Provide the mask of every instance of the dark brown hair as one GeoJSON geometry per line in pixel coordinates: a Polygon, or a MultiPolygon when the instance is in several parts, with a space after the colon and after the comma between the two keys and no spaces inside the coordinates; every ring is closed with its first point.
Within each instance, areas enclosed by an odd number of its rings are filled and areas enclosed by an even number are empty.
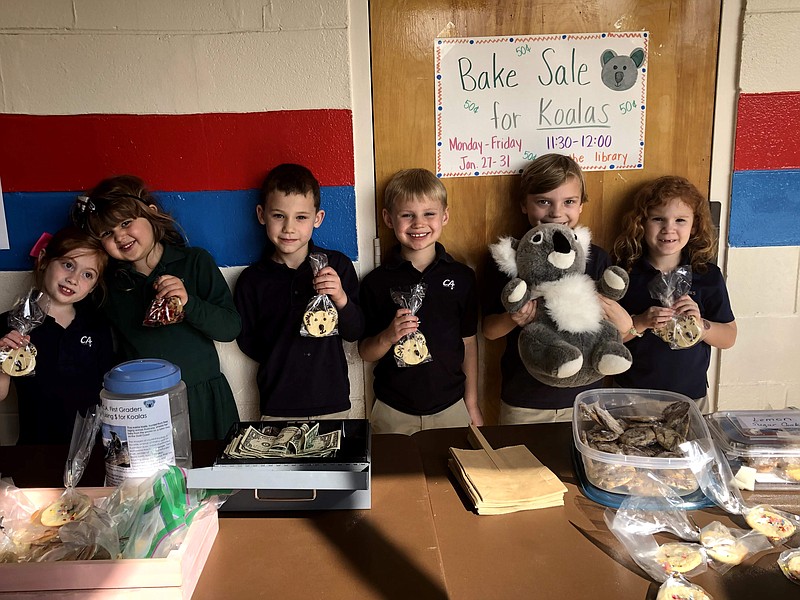
{"type": "Polygon", "coordinates": [[[312,192],[315,210],[319,211],[321,202],[320,193],[320,184],[309,169],[301,165],[286,163],[274,167],[267,175],[262,184],[260,195],[260,205],[266,208],[267,199],[271,193],[277,191],[287,194],[296,194],[305,195],[312,192]]]}
{"type": "Polygon", "coordinates": [[[715,261],[717,244],[715,227],[711,216],[709,203],[696,187],[685,178],[677,176],[665,176],[652,181],[639,190],[634,197],[633,204],[623,217],[622,233],[617,237],[612,250],[612,258],[629,272],[634,265],[646,252],[644,240],[644,226],[650,209],[664,205],[677,198],[693,210],[693,229],[688,242],[684,249],[693,270],[701,273],[707,270],[707,263],[715,261]]]}
{"type": "Polygon", "coordinates": [[[131,175],[120,175],[103,180],[84,197],[80,197],[73,207],[72,212],[73,223],[97,238],[104,232],[111,230],[125,220],[142,217],[148,220],[152,226],[156,244],[162,242],[175,246],[186,246],[185,238],[178,232],[178,226],[174,218],[163,210],[158,202],[139,177],[131,175]],[[151,205],[157,207],[156,211],[151,210],[151,205]]]}

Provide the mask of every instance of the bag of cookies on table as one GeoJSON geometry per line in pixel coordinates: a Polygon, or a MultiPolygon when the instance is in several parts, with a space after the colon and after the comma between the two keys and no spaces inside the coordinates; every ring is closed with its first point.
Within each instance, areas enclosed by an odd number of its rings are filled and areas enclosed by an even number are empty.
{"type": "MultiPolygon", "coordinates": [[[[433,359],[428,349],[426,337],[418,330],[401,337],[393,346],[393,352],[396,363],[399,367],[409,367],[433,361],[433,359]]],[[[427,286],[423,282],[409,287],[392,289],[391,294],[392,299],[399,307],[409,309],[412,315],[416,315],[420,308],[426,292],[427,286]]]]}
{"type": "MultiPolygon", "coordinates": [[[[32,330],[43,323],[47,315],[48,299],[43,292],[35,288],[31,288],[28,293],[21,297],[9,312],[8,317],[8,327],[19,332],[23,336],[29,335],[32,330]]],[[[16,349],[6,346],[0,348],[0,367],[3,373],[12,376],[20,376],[33,375],[35,369],[37,352],[36,347],[29,342],[24,346],[16,349]]]]}
{"type": "MultiPolygon", "coordinates": [[[[301,336],[308,337],[325,337],[338,335],[338,311],[327,294],[317,294],[308,303],[304,313],[300,331],[301,336]]],[[[313,253],[308,256],[314,278],[328,265],[327,255],[320,253],[313,253]]]]}
{"type": "MultiPolygon", "coordinates": [[[[658,300],[662,306],[669,308],[681,297],[689,293],[692,282],[692,273],[690,265],[683,265],[667,273],[660,273],[647,285],[651,298],[658,300]]],[[[669,344],[671,349],[682,349],[689,348],[700,342],[703,330],[702,324],[693,316],[676,314],[662,327],[658,329],[653,329],[653,333],[669,344]]]]}

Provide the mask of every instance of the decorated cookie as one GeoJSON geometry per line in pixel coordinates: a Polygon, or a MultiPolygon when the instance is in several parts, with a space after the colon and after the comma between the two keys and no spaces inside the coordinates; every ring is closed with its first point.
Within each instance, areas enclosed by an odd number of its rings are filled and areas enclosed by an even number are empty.
{"type": "Polygon", "coordinates": [[[0,367],[5,374],[12,376],[21,376],[30,374],[34,371],[36,363],[36,350],[33,345],[29,344],[21,348],[9,350],[0,367]]]}
{"type": "Polygon", "coordinates": [[[769,506],[763,505],[758,505],[752,509],[746,514],[745,519],[748,525],[754,530],[764,535],[773,541],[779,541],[787,539],[795,533],[796,529],[795,525],[792,521],[772,510],[769,506]]]}
{"type": "Polygon", "coordinates": [[[797,583],[800,583],[800,549],[786,550],[780,556],[778,562],[782,571],[788,578],[797,583]]]}
{"type": "Polygon", "coordinates": [[[683,581],[671,578],[661,586],[655,600],[711,600],[711,597],[700,587],[687,581],[683,581]]]}
{"type": "Polygon", "coordinates": [[[679,348],[688,348],[696,344],[700,341],[702,333],[702,328],[694,316],[680,315],[678,317],[668,322],[664,327],[653,330],[655,334],[665,341],[679,348]]]}
{"type": "Polygon", "coordinates": [[[707,555],[719,562],[727,564],[736,565],[740,564],[748,554],[748,548],[741,542],[726,528],[720,525],[717,529],[705,529],[701,532],[700,539],[701,544],[706,548],[707,555]]]}
{"type": "Polygon", "coordinates": [[[48,527],[57,527],[69,522],[80,520],[86,515],[91,506],[91,501],[87,496],[79,494],[75,494],[70,496],[63,496],[42,511],[41,518],[41,523],[48,527]]]}
{"type": "Polygon", "coordinates": [[[429,353],[426,339],[422,333],[418,331],[410,335],[405,337],[394,346],[394,353],[399,365],[402,360],[402,366],[410,366],[417,365],[426,361],[429,357],[429,353]]]}
{"type": "Polygon", "coordinates": [[[704,556],[698,547],[694,545],[679,543],[668,543],[660,546],[655,556],[655,560],[659,563],[666,572],[686,573],[692,571],[704,562],[704,556]]]}
{"type": "Polygon", "coordinates": [[[306,311],[303,316],[303,321],[306,332],[313,337],[324,337],[332,334],[337,327],[338,323],[338,313],[335,308],[330,308],[326,310],[306,311]]]}

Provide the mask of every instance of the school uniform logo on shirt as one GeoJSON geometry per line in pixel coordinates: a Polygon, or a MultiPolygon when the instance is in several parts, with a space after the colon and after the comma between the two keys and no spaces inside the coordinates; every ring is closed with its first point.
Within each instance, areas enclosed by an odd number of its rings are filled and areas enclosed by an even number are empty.
{"type": "Polygon", "coordinates": [[[92,340],[91,336],[82,336],[80,339],[80,344],[83,345],[91,347],[92,345],[92,340]]]}
{"type": "Polygon", "coordinates": [[[455,286],[455,281],[451,279],[445,279],[442,284],[444,288],[445,287],[449,288],[450,290],[454,290],[455,286]]]}

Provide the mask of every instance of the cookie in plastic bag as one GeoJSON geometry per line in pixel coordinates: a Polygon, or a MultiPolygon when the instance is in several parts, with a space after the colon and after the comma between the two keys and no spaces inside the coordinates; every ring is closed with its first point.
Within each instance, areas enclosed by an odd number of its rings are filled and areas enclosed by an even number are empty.
{"type": "MultiPolygon", "coordinates": [[[[327,294],[317,294],[309,302],[303,315],[303,322],[300,329],[300,334],[305,337],[325,337],[338,335],[338,311],[327,294]]],[[[327,255],[320,253],[313,253],[308,256],[314,277],[328,265],[327,255]]]]}
{"type": "MultiPolygon", "coordinates": [[[[690,265],[682,265],[667,273],[661,273],[648,283],[648,288],[651,298],[658,300],[662,306],[669,308],[681,297],[689,293],[692,282],[692,273],[690,265]]],[[[692,347],[701,341],[703,330],[702,326],[694,316],[675,314],[669,322],[659,329],[653,329],[653,333],[669,344],[671,349],[683,349],[692,347]]]]}
{"type": "MultiPolygon", "coordinates": [[[[18,300],[8,315],[8,326],[24,336],[29,335],[32,330],[43,323],[46,317],[49,302],[47,296],[40,290],[32,288],[28,293],[18,300]]],[[[37,348],[30,342],[24,346],[16,349],[7,346],[0,348],[0,370],[10,376],[24,376],[34,374],[37,354],[37,348]]]]}
{"type": "MultiPolygon", "coordinates": [[[[402,337],[393,345],[393,352],[396,363],[399,367],[410,367],[432,361],[433,359],[427,345],[427,341],[423,333],[418,330],[402,337]]],[[[423,282],[406,288],[391,289],[392,300],[400,307],[409,309],[412,315],[416,315],[421,306],[427,287],[423,282]]]]}
{"type": "Polygon", "coordinates": [[[166,298],[155,298],[150,306],[143,322],[143,326],[156,327],[178,323],[184,320],[185,316],[182,303],[179,297],[174,296],[166,298]]]}

